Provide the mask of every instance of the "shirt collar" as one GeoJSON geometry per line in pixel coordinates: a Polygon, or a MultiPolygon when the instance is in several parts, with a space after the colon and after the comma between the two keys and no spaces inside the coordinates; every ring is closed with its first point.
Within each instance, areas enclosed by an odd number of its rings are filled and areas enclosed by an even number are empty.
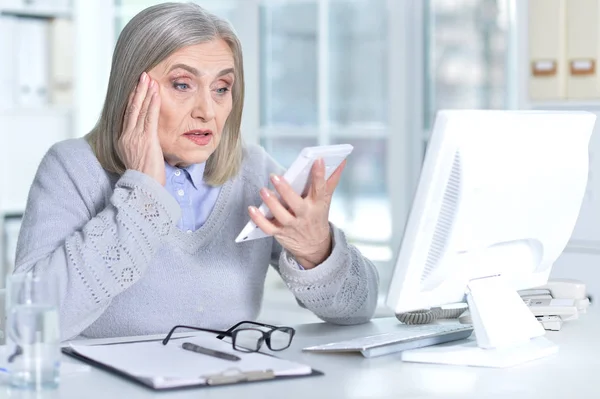
{"type": "Polygon", "coordinates": [[[193,164],[186,168],[185,169],[187,173],[188,178],[192,181],[192,183],[197,190],[203,185],[203,177],[205,169],[205,162],[198,164],[193,164]]]}
{"type": "Polygon", "coordinates": [[[177,168],[172,166],[165,161],[165,168],[167,177],[172,176],[175,171],[179,169],[184,171],[186,177],[193,185],[197,189],[203,185],[203,178],[205,167],[205,162],[198,164],[193,164],[185,168],[177,168]]]}

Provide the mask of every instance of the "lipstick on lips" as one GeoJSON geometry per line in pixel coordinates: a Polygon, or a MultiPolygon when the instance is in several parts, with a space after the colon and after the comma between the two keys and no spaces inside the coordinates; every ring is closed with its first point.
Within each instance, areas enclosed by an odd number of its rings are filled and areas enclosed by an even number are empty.
{"type": "Polygon", "coordinates": [[[184,136],[194,143],[200,146],[204,146],[208,144],[211,140],[213,135],[211,130],[207,129],[198,129],[196,130],[192,130],[185,133],[184,132],[184,136]]]}

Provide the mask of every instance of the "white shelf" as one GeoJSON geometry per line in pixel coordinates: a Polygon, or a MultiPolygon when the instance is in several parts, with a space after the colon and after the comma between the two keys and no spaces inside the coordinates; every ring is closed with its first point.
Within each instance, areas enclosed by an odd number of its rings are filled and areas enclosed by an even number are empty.
{"type": "Polygon", "coordinates": [[[74,108],[70,106],[64,106],[46,105],[48,106],[24,107],[20,107],[8,108],[0,109],[0,116],[19,116],[26,115],[49,116],[55,115],[58,116],[66,116],[70,115],[74,108]]]}
{"type": "Polygon", "coordinates": [[[571,100],[557,101],[537,101],[529,103],[529,108],[536,110],[575,110],[596,111],[600,111],[600,99],[596,100],[582,101],[571,100]]]}
{"type": "Polygon", "coordinates": [[[571,239],[566,247],[564,251],[567,252],[583,253],[587,253],[596,255],[600,255],[600,241],[583,240],[571,239]]]}
{"type": "Polygon", "coordinates": [[[70,8],[56,8],[48,9],[39,7],[23,8],[0,7],[0,14],[22,17],[47,18],[72,18],[72,12],[70,8]]]}
{"type": "Polygon", "coordinates": [[[7,214],[8,215],[20,215],[24,214],[25,210],[25,207],[21,206],[9,205],[5,207],[0,207],[0,217],[5,218],[7,214]]]}

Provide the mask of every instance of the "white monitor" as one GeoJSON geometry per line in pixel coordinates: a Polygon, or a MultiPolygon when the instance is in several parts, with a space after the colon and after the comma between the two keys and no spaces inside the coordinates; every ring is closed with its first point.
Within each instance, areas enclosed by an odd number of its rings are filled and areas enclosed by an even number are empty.
{"type": "Polygon", "coordinates": [[[403,352],[403,360],[410,361],[502,367],[506,367],[555,353],[558,348],[543,336],[545,332],[516,291],[546,284],[553,264],[566,246],[572,234],[586,190],[588,175],[588,146],[596,118],[594,114],[583,112],[461,110],[438,112],[385,304],[398,314],[452,303],[467,302],[473,323],[475,339],[407,351],[403,352]]]}

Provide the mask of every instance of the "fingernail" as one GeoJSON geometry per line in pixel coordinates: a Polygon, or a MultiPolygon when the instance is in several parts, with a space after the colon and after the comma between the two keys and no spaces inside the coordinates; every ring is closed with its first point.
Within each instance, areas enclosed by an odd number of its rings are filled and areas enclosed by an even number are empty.
{"type": "Polygon", "coordinates": [[[265,197],[267,197],[267,198],[271,196],[270,192],[268,191],[269,190],[263,187],[261,190],[261,194],[265,197]]]}
{"type": "Polygon", "coordinates": [[[147,74],[144,72],[143,72],[140,78],[141,83],[142,82],[145,82],[147,77],[147,74]]]}
{"type": "Polygon", "coordinates": [[[272,181],[275,184],[279,184],[281,181],[280,177],[273,173],[272,172],[270,176],[272,181]]]}
{"type": "Polygon", "coordinates": [[[253,214],[255,214],[257,211],[256,207],[252,206],[249,206],[248,209],[249,212],[253,214]]]}
{"type": "Polygon", "coordinates": [[[152,79],[151,80],[150,88],[153,89],[154,89],[156,85],[156,81],[152,79]]]}

